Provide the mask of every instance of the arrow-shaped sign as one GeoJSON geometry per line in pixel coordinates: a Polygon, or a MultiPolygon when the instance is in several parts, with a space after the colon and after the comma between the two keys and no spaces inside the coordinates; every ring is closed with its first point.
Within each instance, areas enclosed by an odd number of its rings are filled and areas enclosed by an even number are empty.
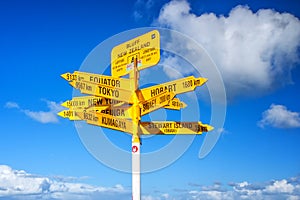
{"type": "Polygon", "coordinates": [[[131,119],[132,117],[132,111],[131,107],[127,106],[120,106],[116,107],[92,107],[87,109],[87,111],[92,111],[98,113],[106,114],[120,118],[125,119],[131,119]]]}
{"type": "Polygon", "coordinates": [[[76,112],[78,111],[72,110],[64,110],[58,113],[57,114],[62,117],[64,118],[68,118],[70,120],[82,120],[81,118],[76,115],[76,112]]]}
{"type": "Polygon", "coordinates": [[[106,114],[93,112],[79,112],[75,113],[83,120],[86,120],[87,123],[90,124],[107,128],[124,132],[131,133],[132,133],[133,124],[132,121],[124,119],[106,114]]]}
{"type": "Polygon", "coordinates": [[[86,82],[78,81],[72,81],[68,83],[74,87],[74,88],[79,89],[81,93],[86,94],[103,97],[117,100],[127,102],[132,102],[130,100],[133,93],[134,92],[132,92],[128,90],[124,90],[116,88],[104,86],[99,85],[86,82]]]}
{"type": "Polygon", "coordinates": [[[153,86],[146,88],[140,90],[140,96],[145,99],[145,100],[150,99],[166,91],[173,92],[175,93],[175,95],[183,93],[192,91],[198,86],[200,86],[204,84],[207,80],[206,78],[201,78],[203,77],[195,78],[194,76],[190,76],[184,78],[168,82],[158,85],[153,86]]]}
{"type": "Polygon", "coordinates": [[[82,120],[81,118],[77,116],[77,113],[84,112],[102,113],[105,114],[110,115],[114,117],[118,117],[124,119],[128,119],[132,118],[131,115],[132,110],[131,109],[130,107],[115,107],[105,106],[101,106],[99,107],[91,107],[86,109],[82,108],[72,109],[68,110],[64,110],[58,113],[58,115],[64,118],[68,118],[70,120],[82,120]]]}
{"type": "Polygon", "coordinates": [[[141,122],[140,126],[140,130],[141,130],[140,134],[202,134],[202,132],[207,132],[213,130],[212,126],[205,124],[200,123],[202,122],[184,122],[166,121],[162,122],[156,121],[152,121],[154,122],[141,122]]]}
{"type": "Polygon", "coordinates": [[[157,96],[150,99],[146,101],[144,101],[140,103],[141,111],[141,115],[144,115],[156,110],[164,106],[168,105],[170,101],[174,98],[175,94],[172,92],[165,92],[163,93],[162,93],[157,96]]]}
{"type": "Polygon", "coordinates": [[[75,73],[68,73],[70,72],[61,75],[61,77],[68,81],[77,81],[84,82],[101,85],[102,86],[106,86],[114,88],[117,88],[125,90],[131,90],[132,88],[131,80],[129,79],[112,77],[110,76],[103,75],[91,73],[76,71],[73,72],[75,73]]]}
{"type": "Polygon", "coordinates": [[[90,96],[82,96],[78,97],[74,97],[72,100],[68,100],[62,103],[61,105],[70,109],[80,109],[94,107],[98,107],[103,106],[101,107],[114,106],[119,106],[123,104],[124,104],[124,102],[107,98],[102,97],[90,96]]]}

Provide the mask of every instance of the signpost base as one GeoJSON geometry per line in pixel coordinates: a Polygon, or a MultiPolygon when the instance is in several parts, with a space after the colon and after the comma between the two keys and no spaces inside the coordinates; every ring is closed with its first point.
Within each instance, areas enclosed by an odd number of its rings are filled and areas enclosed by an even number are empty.
{"type": "Polygon", "coordinates": [[[139,138],[136,138],[136,136],[133,136],[132,147],[132,200],[140,200],[141,198],[141,194],[140,181],[141,183],[140,176],[140,143],[139,138]]]}

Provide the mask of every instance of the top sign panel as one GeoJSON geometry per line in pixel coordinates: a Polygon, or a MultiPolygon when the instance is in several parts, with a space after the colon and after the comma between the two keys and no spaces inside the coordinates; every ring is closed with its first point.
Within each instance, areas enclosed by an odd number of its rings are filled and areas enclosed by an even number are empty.
{"type": "Polygon", "coordinates": [[[138,71],[155,65],[159,62],[160,58],[160,34],[156,29],[145,34],[128,41],[117,46],[112,49],[111,56],[111,70],[112,76],[117,77],[123,76],[129,73],[133,69],[134,65],[134,59],[137,58],[137,63],[138,71]]]}

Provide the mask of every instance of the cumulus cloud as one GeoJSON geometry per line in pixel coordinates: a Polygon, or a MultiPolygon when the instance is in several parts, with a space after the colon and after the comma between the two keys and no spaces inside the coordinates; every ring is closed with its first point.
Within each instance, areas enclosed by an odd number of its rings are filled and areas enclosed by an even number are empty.
{"type": "Polygon", "coordinates": [[[58,120],[57,113],[62,110],[63,110],[63,108],[60,104],[53,101],[45,100],[46,99],[42,100],[45,101],[49,110],[47,111],[35,111],[27,109],[22,109],[17,103],[13,102],[7,102],[5,105],[6,108],[16,108],[18,109],[26,115],[34,120],[39,122],[42,123],[54,123],[58,122],[58,120]]]}
{"type": "Polygon", "coordinates": [[[38,176],[30,174],[22,170],[15,170],[8,166],[4,165],[0,165],[0,199],[28,199],[32,200],[45,199],[67,199],[73,200],[82,199],[101,199],[105,200],[124,199],[130,199],[130,193],[121,185],[117,185],[113,187],[106,187],[94,186],[86,184],[80,183],[59,181],[46,177],[38,176]]]}
{"type": "Polygon", "coordinates": [[[156,197],[149,195],[145,195],[140,198],[143,200],[163,200],[159,197],[156,197]]]}
{"type": "MultiPolygon", "coordinates": [[[[110,200],[131,199],[131,191],[118,184],[112,187],[107,187],[95,186],[78,182],[79,179],[72,177],[72,181],[67,181],[70,179],[57,179],[49,177],[34,175],[22,170],[15,170],[8,166],[4,165],[0,165],[0,199],[12,199],[17,200],[21,199],[34,200],[42,199],[49,200],[59,199],[70,200],[94,200],[98,199],[105,200],[110,200]]],[[[235,200],[243,199],[252,200],[262,199],[267,200],[280,200],[285,199],[296,200],[300,200],[300,176],[296,176],[290,178],[253,184],[246,181],[234,183],[224,184],[217,182],[212,185],[208,185],[206,186],[195,183],[188,185],[186,189],[176,190],[175,194],[166,193],[157,191],[156,195],[152,194],[142,196],[141,200],[165,200],[169,199],[176,200],[235,200]]]]}
{"type": "Polygon", "coordinates": [[[165,193],[160,196],[164,197],[162,198],[169,199],[170,195],[167,193],[165,193]]]}
{"type": "Polygon", "coordinates": [[[268,110],[264,111],[262,115],[262,119],[258,122],[258,125],[261,127],[270,126],[278,128],[295,128],[300,127],[300,117],[299,113],[288,110],[287,107],[286,107],[282,105],[278,105],[272,104],[268,110]]]}
{"type": "Polygon", "coordinates": [[[293,192],[295,188],[290,182],[289,184],[287,180],[280,180],[278,181],[274,181],[274,182],[272,185],[268,185],[265,190],[266,192],[275,193],[273,192],[280,193],[293,193],[293,192]]]}
{"type": "MultiPolygon", "coordinates": [[[[177,190],[178,194],[174,195],[168,195],[169,199],[176,200],[238,200],[242,199],[253,200],[274,200],[291,199],[300,200],[300,177],[293,177],[289,179],[276,180],[270,181],[265,183],[253,184],[246,181],[234,183],[230,183],[226,185],[224,185],[218,182],[210,186],[202,186],[200,188],[198,184],[194,184],[190,186],[194,187],[197,185],[198,189],[194,189],[186,191],[182,190],[182,192],[178,191],[177,190]]],[[[164,200],[162,197],[157,197],[153,196],[152,199],[164,200]]],[[[150,196],[147,197],[151,200],[150,196]]]]}
{"type": "Polygon", "coordinates": [[[5,104],[5,108],[19,108],[19,105],[15,102],[8,102],[5,104]]]}
{"type": "MultiPolygon", "coordinates": [[[[256,95],[262,95],[292,82],[291,76],[292,70],[299,62],[299,57],[298,52],[300,44],[300,23],[299,19],[288,13],[279,13],[272,9],[263,9],[253,12],[248,6],[238,6],[232,9],[228,15],[217,16],[213,13],[206,13],[199,15],[192,13],[190,5],[185,1],[179,1],[173,0],[164,6],[161,10],[155,24],[161,26],[171,28],[179,31],[189,36],[205,48],[216,64],[223,77],[229,99],[239,96],[256,95]]],[[[173,42],[173,48],[178,49],[178,48],[185,49],[187,54],[191,55],[194,52],[189,49],[189,44],[178,44],[178,42],[173,42]]],[[[171,63],[178,63],[173,58],[165,59],[171,63]]],[[[178,65],[173,67],[179,70],[187,70],[178,65]]],[[[200,60],[201,62],[201,55],[193,55],[200,60]]]]}

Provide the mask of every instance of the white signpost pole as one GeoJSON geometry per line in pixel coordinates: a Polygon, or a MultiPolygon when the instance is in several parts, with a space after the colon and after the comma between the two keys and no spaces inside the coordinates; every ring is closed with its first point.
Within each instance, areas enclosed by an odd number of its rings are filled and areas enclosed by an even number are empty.
{"type": "Polygon", "coordinates": [[[139,73],[137,69],[137,58],[134,58],[134,69],[132,73],[130,73],[130,79],[134,82],[134,86],[135,94],[132,113],[133,114],[132,119],[133,123],[132,144],[132,200],[140,200],[141,198],[141,190],[140,169],[140,145],[139,128],[141,113],[139,105],[139,100],[136,91],[138,90],[139,86],[138,82],[139,80],[139,73]]]}
{"type": "Polygon", "coordinates": [[[132,136],[132,175],[132,200],[140,200],[141,196],[141,192],[140,183],[141,183],[140,176],[140,144],[139,139],[138,139],[134,136],[132,136]]]}

